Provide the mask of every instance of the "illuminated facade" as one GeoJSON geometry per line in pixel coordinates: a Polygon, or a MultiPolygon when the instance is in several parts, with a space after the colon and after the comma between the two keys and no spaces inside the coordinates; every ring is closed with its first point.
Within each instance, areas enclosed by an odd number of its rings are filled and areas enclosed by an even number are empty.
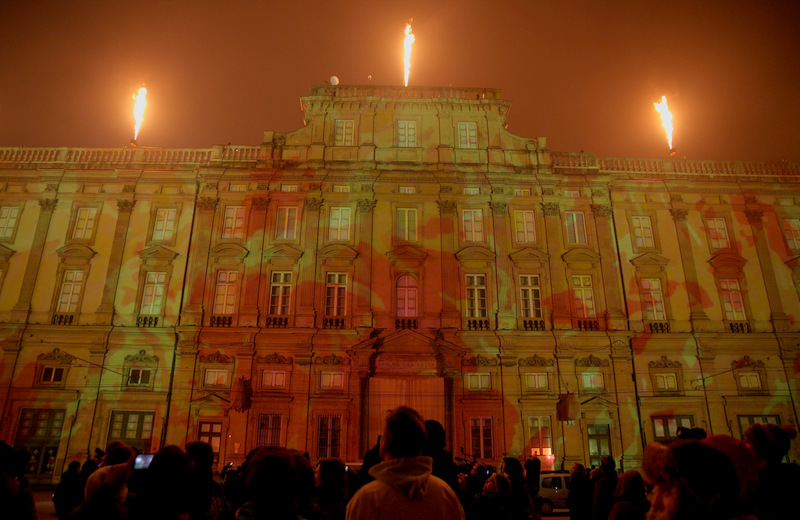
{"type": "Polygon", "coordinates": [[[385,410],[404,403],[445,424],[450,449],[495,461],[506,455],[541,454],[545,468],[595,463],[608,452],[627,468],[640,463],[643,443],[673,437],[678,426],[695,426],[740,438],[746,425],[761,420],[796,424],[800,360],[800,165],[660,159],[598,158],[594,154],[549,152],[544,138],[524,139],[504,129],[509,104],[493,89],[315,86],[303,102],[305,127],[289,134],[266,132],[262,145],[182,149],[0,148],[0,236],[1,440],[32,450],[31,478],[56,479],[65,464],[118,437],[145,451],[198,439],[210,441],[222,462],[240,462],[253,446],[278,444],[308,452],[312,458],[334,456],[355,462],[376,442],[385,410]],[[558,396],[581,404],[574,421],[557,420],[558,396]]]}

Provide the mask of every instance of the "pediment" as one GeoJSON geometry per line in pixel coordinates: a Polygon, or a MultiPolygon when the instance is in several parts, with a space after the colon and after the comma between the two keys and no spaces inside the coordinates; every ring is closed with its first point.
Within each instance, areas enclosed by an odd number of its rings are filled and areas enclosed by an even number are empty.
{"type": "Polygon", "coordinates": [[[351,262],[358,256],[358,252],[349,246],[338,244],[329,245],[319,250],[318,254],[319,258],[328,259],[346,260],[351,262]]]}
{"type": "Polygon", "coordinates": [[[669,259],[655,253],[649,252],[635,257],[630,260],[630,263],[636,267],[653,266],[664,267],[669,263],[669,259]]]}
{"type": "Polygon", "coordinates": [[[464,268],[481,268],[486,266],[495,260],[495,254],[490,250],[486,248],[477,246],[467,246],[454,254],[464,268]]]}
{"type": "Polygon", "coordinates": [[[519,266],[522,265],[529,265],[542,266],[546,265],[549,260],[549,255],[546,254],[534,248],[527,247],[509,255],[509,257],[514,264],[519,266]]]}
{"type": "Polygon", "coordinates": [[[708,262],[716,269],[723,267],[735,267],[740,269],[746,264],[746,260],[738,254],[725,252],[713,256],[708,262]]]}
{"type": "Polygon", "coordinates": [[[10,257],[14,254],[15,254],[15,251],[1,244],[0,245],[0,263],[2,263],[7,262],[10,257]]]}
{"type": "Polygon", "coordinates": [[[403,245],[385,254],[393,264],[403,263],[408,264],[420,265],[424,262],[428,255],[428,254],[415,247],[408,245],[403,245]]]}
{"type": "Polygon", "coordinates": [[[262,255],[262,259],[268,263],[274,262],[287,261],[295,264],[304,253],[300,250],[287,244],[280,244],[263,251],[262,255]]]}
{"type": "Polygon", "coordinates": [[[797,256],[785,262],[785,263],[789,268],[793,270],[800,269],[800,256],[797,256]]]}
{"type": "Polygon", "coordinates": [[[161,245],[154,245],[139,252],[138,254],[142,260],[146,262],[149,260],[164,261],[169,265],[179,254],[161,245]]]}
{"type": "Polygon", "coordinates": [[[239,244],[233,243],[223,243],[217,245],[210,250],[210,254],[213,258],[217,259],[221,257],[230,257],[239,259],[241,262],[249,254],[248,250],[239,244]]]}
{"type": "Polygon", "coordinates": [[[435,336],[421,333],[411,329],[403,329],[391,333],[385,336],[377,336],[364,341],[354,346],[352,350],[356,353],[367,350],[387,353],[417,355],[434,355],[443,351],[460,353],[461,349],[454,344],[435,336]]]}
{"type": "Polygon", "coordinates": [[[68,244],[56,250],[56,252],[62,259],[67,258],[90,260],[96,253],[90,248],[83,244],[74,243],[72,244],[68,244]]]}
{"type": "Polygon", "coordinates": [[[583,267],[590,268],[598,264],[600,260],[600,256],[594,251],[588,248],[575,248],[566,252],[562,255],[562,259],[569,265],[573,267],[583,267]],[[580,264],[589,264],[582,266],[580,264]]]}

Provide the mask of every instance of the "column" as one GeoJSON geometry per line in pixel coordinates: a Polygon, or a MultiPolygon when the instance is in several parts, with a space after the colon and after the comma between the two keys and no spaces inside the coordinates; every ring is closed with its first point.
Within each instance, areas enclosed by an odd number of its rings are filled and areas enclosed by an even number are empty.
{"type": "Polygon", "coordinates": [[[570,290],[566,275],[566,265],[560,254],[564,250],[562,226],[560,218],[560,208],[558,202],[542,202],[542,213],[544,217],[548,251],[557,254],[551,254],[549,264],[550,272],[551,294],[552,325],[554,329],[572,329],[570,303],[570,290]]]}
{"type": "Polygon", "coordinates": [[[784,311],[775,273],[768,240],[764,229],[763,220],[764,212],[759,209],[749,209],[744,212],[752,228],[756,250],[771,312],[771,319],[775,332],[789,331],[790,325],[789,317],[784,311]]]}
{"type": "Polygon", "coordinates": [[[617,243],[614,234],[612,218],[613,211],[610,205],[602,204],[592,204],[591,209],[595,219],[603,280],[603,284],[608,318],[606,326],[610,330],[626,330],[627,322],[622,303],[622,289],[619,276],[618,259],[615,248],[617,243]]]}
{"type": "Polygon", "coordinates": [[[458,278],[460,270],[456,260],[455,254],[458,241],[458,228],[456,224],[457,212],[455,202],[450,200],[437,201],[440,213],[441,258],[442,304],[441,327],[446,328],[453,328],[460,329],[462,325],[457,303],[460,299],[459,282],[458,278]]]}
{"type": "Polygon", "coordinates": [[[354,314],[352,323],[352,327],[371,327],[373,323],[371,300],[372,285],[371,281],[372,263],[372,236],[374,209],[377,201],[372,199],[363,199],[358,201],[357,208],[355,235],[356,247],[358,254],[354,264],[354,281],[353,288],[355,300],[354,314]]]}
{"type": "Polygon", "coordinates": [[[11,312],[11,321],[22,323],[26,322],[30,311],[30,306],[35,283],[38,277],[38,272],[52,215],[57,205],[57,199],[39,199],[40,212],[30,250],[24,276],[23,276],[18,299],[11,312]]]}
{"type": "Polygon", "coordinates": [[[244,258],[244,274],[242,286],[243,297],[238,322],[239,326],[257,326],[260,312],[258,307],[260,289],[266,285],[261,268],[262,257],[261,252],[263,248],[266,217],[269,199],[262,197],[254,197],[251,201],[250,216],[248,220],[247,241],[247,249],[251,252],[244,258]]]}
{"type": "Polygon", "coordinates": [[[303,255],[298,261],[298,277],[296,288],[298,295],[295,322],[295,327],[315,327],[315,319],[314,297],[316,284],[317,240],[319,224],[319,214],[323,199],[310,198],[305,201],[303,220],[304,221],[302,243],[301,247],[304,251],[303,255]]]}
{"type": "Polygon", "coordinates": [[[113,241],[108,264],[101,302],[96,311],[96,325],[113,325],[114,305],[127,234],[130,225],[131,215],[136,201],[131,199],[118,199],[117,204],[118,212],[113,241]]]}
{"type": "Polygon", "coordinates": [[[215,212],[219,200],[214,197],[199,197],[196,202],[195,209],[195,220],[193,232],[193,236],[190,241],[189,259],[184,290],[188,293],[184,295],[185,304],[181,316],[181,325],[202,325],[204,296],[208,262],[215,212]]]}
{"type": "Polygon", "coordinates": [[[496,316],[497,328],[501,330],[516,328],[516,316],[514,312],[517,285],[513,279],[513,271],[509,253],[509,234],[506,224],[506,219],[508,204],[504,202],[490,202],[490,209],[492,213],[493,238],[495,251],[495,260],[497,307],[498,311],[496,316]]]}
{"type": "Polygon", "coordinates": [[[703,308],[702,301],[702,290],[698,281],[695,261],[691,245],[690,230],[687,223],[688,210],[681,208],[672,208],[670,212],[675,223],[679,247],[689,301],[690,311],[690,316],[694,330],[707,330],[709,323],[709,319],[703,308]]]}

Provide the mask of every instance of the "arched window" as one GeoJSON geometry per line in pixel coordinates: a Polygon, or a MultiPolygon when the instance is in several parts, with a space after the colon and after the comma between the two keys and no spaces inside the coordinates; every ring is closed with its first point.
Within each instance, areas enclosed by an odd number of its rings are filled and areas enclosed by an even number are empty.
{"type": "Polygon", "coordinates": [[[417,317],[417,281],[411,276],[406,275],[400,277],[397,282],[396,301],[396,309],[397,317],[417,317]]]}

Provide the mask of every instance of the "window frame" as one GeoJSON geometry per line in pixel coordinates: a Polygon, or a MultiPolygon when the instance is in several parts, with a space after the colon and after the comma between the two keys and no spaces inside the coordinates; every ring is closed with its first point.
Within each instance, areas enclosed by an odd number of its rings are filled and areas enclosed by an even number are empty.
{"type": "Polygon", "coordinates": [[[681,414],[683,415],[651,415],[651,426],[653,430],[653,437],[656,442],[668,442],[677,439],[677,432],[680,427],[689,428],[694,428],[694,419],[693,415],[681,414]],[[670,433],[669,428],[669,420],[675,420],[675,435],[666,435],[670,433]],[[655,424],[660,423],[662,431],[666,434],[662,436],[657,435],[658,430],[655,424]],[[688,422],[688,426],[684,423],[688,422]]]}
{"type": "Polygon", "coordinates": [[[416,207],[404,207],[395,207],[395,234],[394,232],[395,241],[399,243],[417,243],[419,240],[419,218],[420,210],[416,207]],[[413,214],[413,226],[408,224],[413,214]]]}
{"type": "Polygon", "coordinates": [[[278,270],[274,270],[270,272],[270,281],[268,297],[268,316],[286,316],[291,314],[292,304],[294,272],[290,271],[278,270]],[[284,279],[275,281],[276,275],[284,279]],[[289,279],[286,282],[285,278],[288,274],[289,279]],[[277,295],[278,303],[274,303],[277,295]],[[278,290],[276,296],[276,287],[278,290]]]}
{"type": "MultiPolygon", "coordinates": [[[[175,244],[176,240],[181,210],[181,204],[158,204],[152,206],[150,213],[150,218],[148,238],[148,245],[158,245],[171,246],[175,244]],[[168,237],[156,238],[156,234],[159,223],[159,213],[163,211],[170,212],[174,212],[174,217],[172,223],[171,233],[168,237]]],[[[164,218],[165,228],[170,219],[164,218]]]]}
{"type": "Polygon", "coordinates": [[[417,318],[419,315],[419,282],[415,277],[409,274],[403,274],[398,276],[395,282],[395,316],[398,318],[417,318]],[[409,281],[414,283],[412,284],[400,286],[402,281],[409,281]],[[410,308],[409,303],[413,301],[413,309],[410,308]],[[402,298],[403,306],[400,305],[402,298]]]}
{"type": "Polygon", "coordinates": [[[350,147],[355,146],[356,125],[354,119],[345,119],[342,118],[334,120],[334,133],[333,138],[334,146],[339,147],[350,147]]]}
{"type": "Polygon", "coordinates": [[[800,218],[788,216],[781,217],[781,227],[783,234],[784,240],[786,244],[787,250],[796,255],[800,250],[800,218]]]}
{"type": "Polygon", "coordinates": [[[396,131],[397,133],[396,146],[399,148],[414,148],[418,147],[417,135],[417,121],[408,119],[397,119],[396,131]],[[410,136],[409,129],[413,135],[410,136]],[[401,128],[405,126],[409,128],[401,128]]]}
{"type": "Polygon", "coordinates": [[[240,288],[239,285],[240,273],[238,269],[221,268],[216,270],[213,296],[212,303],[212,316],[235,316],[239,307],[240,288]],[[235,276],[235,280],[221,280],[220,277],[223,273],[232,274],[235,276]],[[223,302],[221,312],[220,311],[219,297],[224,297],[226,300],[232,297],[233,303],[223,302]],[[220,287],[233,288],[230,292],[226,291],[224,295],[220,295],[220,287]],[[230,307],[230,311],[228,313],[228,307],[230,307]]]}
{"type": "Polygon", "coordinates": [[[523,273],[518,275],[518,292],[520,300],[520,306],[519,319],[525,319],[543,320],[542,295],[542,287],[540,274],[536,273],[523,273]],[[536,285],[525,285],[522,279],[536,279],[536,285]],[[527,298],[524,294],[526,292],[531,293],[527,298]],[[529,308],[526,308],[526,303],[528,304],[529,308]]]}
{"type": "Polygon", "coordinates": [[[642,251],[656,251],[660,250],[660,245],[658,241],[658,237],[656,231],[656,223],[655,214],[651,212],[637,212],[628,215],[628,220],[631,238],[631,243],[633,250],[637,252],[642,251]],[[637,226],[637,222],[644,222],[646,218],[647,226],[637,226]],[[637,237],[637,227],[641,230],[642,237],[637,237]],[[643,243],[638,245],[637,241],[641,238],[643,243]],[[646,237],[649,230],[650,237],[646,237]],[[648,245],[648,238],[650,242],[648,245]]]}
{"type": "Polygon", "coordinates": [[[220,234],[220,240],[229,240],[236,241],[244,239],[246,226],[247,208],[244,204],[235,204],[225,204],[221,211],[220,234]],[[234,215],[228,214],[233,210],[237,211],[234,215]],[[233,219],[233,223],[229,227],[229,220],[233,219]]]}
{"type": "Polygon", "coordinates": [[[669,322],[669,317],[667,310],[668,306],[664,295],[662,279],[657,276],[653,277],[638,277],[642,308],[642,317],[645,322],[669,322]],[[652,289],[652,281],[657,282],[658,287],[657,291],[652,289]],[[649,310],[652,306],[653,310],[653,317],[649,317],[649,310]],[[661,307],[660,314],[657,308],[658,303],[661,307]],[[655,297],[656,293],[659,296],[655,297]]]}
{"type": "Polygon", "coordinates": [[[730,231],[731,230],[730,219],[726,216],[715,216],[711,217],[704,217],[703,219],[706,233],[705,234],[710,252],[725,251],[733,250],[733,242],[730,231]],[[725,242],[715,246],[715,242],[722,240],[718,237],[714,238],[713,233],[719,233],[719,224],[721,223],[725,233],[725,242]]]}
{"type": "Polygon", "coordinates": [[[230,388],[231,384],[232,369],[226,366],[215,365],[211,366],[206,366],[202,367],[202,371],[203,377],[201,386],[204,388],[221,389],[230,388]],[[224,381],[220,383],[215,382],[224,374],[224,381]],[[209,382],[210,376],[215,375],[213,382],[209,382]]]}
{"type": "Polygon", "coordinates": [[[342,271],[327,271],[325,274],[325,290],[323,303],[324,317],[343,317],[348,315],[347,308],[349,297],[348,284],[350,277],[348,272],[342,271]],[[329,304],[331,297],[333,298],[333,303],[329,304]]]}
{"type": "Polygon", "coordinates": [[[478,149],[478,126],[476,121],[460,121],[457,123],[458,149],[478,149]]]}
{"type": "Polygon", "coordinates": [[[462,235],[464,243],[483,243],[485,240],[485,228],[483,218],[483,210],[479,208],[464,208],[462,211],[461,225],[462,223],[462,235]]]}
{"type": "Polygon", "coordinates": [[[550,380],[548,372],[544,371],[536,371],[532,372],[528,372],[524,373],[524,385],[526,392],[531,392],[546,393],[550,391],[549,380],[550,380]],[[532,378],[536,384],[534,386],[530,384],[532,378]],[[538,384],[543,381],[545,386],[538,384]]]}
{"type": "Polygon", "coordinates": [[[329,208],[328,227],[327,240],[330,242],[346,242],[350,240],[351,234],[350,229],[352,225],[352,208],[348,206],[334,206],[329,208]],[[343,224],[342,221],[346,214],[346,224],[343,224]]]}
{"type": "Polygon", "coordinates": [[[466,379],[466,387],[469,391],[486,392],[493,390],[492,374],[489,372],[473,372],[464,374],[464,378],[466,379]]]}
{"type": "Polygon", "coordinates": [[[595,319],[598,317],[596,296],[594,292],[594,278],[593,274],[572,273],[570,276],[570,289],[572,293],[572,309],[573,317],[577,319],[595,319]],[[581,280],[579,287],[575,283],[576,278],[581,280]],[[586,306],[587,301],[591,302],[591,309],[586,306]],[[584,285],[588,278],[589,286],[584,285]],[[589,298],[585,298],[588,294],[589,298]]]}
{"type": "Polygon", "coordinates": [[[495,440],[493,418],[491,415],[486,416],[474,416],[469,418],[468,427],[471,451],[470,455],[479,459],[494,459],[494,444],[495,440]],[[476,426],[478,435],[476,444],[476,426]],[[478,452],[476,454],[476,447],[478,452]]]}
{"type": "Polygon", "coordinates": [[[465,316],[470,319],[484,319],[488,318],[488,294],[487,277],[485,273],[466,273],[464,278],[465,282],[465,316]]]}
{"type": "Polygon", "coordinates": [[[4,228],[0,228],[0,243],[15,243],[17,232],[18,232],[25,205],[24,202],[20,202],[4,201],[0,208],[0,224],[5,221],[4,228]],[[13,218],[15,220],[9,225],[9,215],[3,216],[2,213],[4,210],[10,213],[13,211],[15,214],[13,218]],[[6,233],[4,237],[2,233],[2,229],[5,229],[6,233]]]}
{"type": "Polygon", "coordinates": [[[275,213],[275,220],[274,241],[293,241],[297,240],[298,234],[298,222],[299,209],[296,205],[288,204],[281,204],[277,206],[275,213]],[[282,218],[282,212],[286,213],[282,218]]]}
{"type": "Polygon", "coordinates": [[[580,384],[582,392],[587,393],[604,393],[607,389],[605,383],[605,373],[601,371],[586,370],[580,373],[580,384]],[[593,385],[587,386],[587,377],[593,385]],[[593,384],[599,380],[599,386],[593,384]]]}
{"type": "Polygon", "coordinates": [[[528,439],[527,446],[530,456],[534,456],[544,458],[542,466],[544,468],[546,461],[550,461],[551,466],[555,456],[555,446],[553,442],[553,424],[552,417],[548,415],[529,415],[527,423],[528,429],[528,439]],[[537,447],[534,448],[533,443],[534,434],[533,429],[534,427],[532,423],[534,419],[539,423],[535,428],[538,428],[537,435],[538,440],[537,447]],[[546,428],[548,432],[543,435],[542,430],[546,428]],[[546,437],[548,446],[544,446],[544,441],[546,437]],[[546,419],[547,426],[543,425],[543,419],[546,419]],[[549,454],[544,452],[549,450],[549,454]]]}
{"type": "Polygon", "coordinates": [[[317,459],[332,458],[343,458],[342,447],[342,440],[345,436],[345,424],[342,414],[332,413],[321,413],[317,415],[316,444],[317,459]],[[325,435],[322,434],[324,429],[325,435]]]}
{"type": "Polygon", "coordinates": [[[749,314],[746,307],[745,297],[742,280],[738,277],[733,276],[724,278],[721,274],[717,281],[723,319],[726,323],[735,322],[747,322],[749,314]],[[734,296],[738,298],[738,303],[734,302],[734,296]],[[735,309],[733,305],[738,305],[740,309],[735,309]],[[729,287],[735,283],[735,288],[729,287]]]}
{"type": "Polygon", "coordinates": [[[89,245],[93,244],[97,233],[102,213],[102,202],[93,203],[83,202],[76,202],[73,206],[71,213],[68,231],[68,237],[66,242],[71,243],[79,243],[89,245]],[[91,230],[88,232],[89,236],[76,237],[76,233],[81,219],[81,215],[84,210],[94,212],[91,219],[92,225],[91,230]]]}
{"type": "Polygon", "coordinates": [[[516,209],[513,211],[514,221],[514,243],[528,246],[526,245],[537,244],[536,222],[536,212],[531,209],[516,209]],[[523,229],[519,228],[520,223],[522,223],[523,229]],[[523,217],[520,222],[519,216],[523,217]],[[527,217],[530,217],[529,223],[527,217]]]}
{"type": "Polygon", "coordinates": [[[589,246],[589,238],[586,223],[586,216],[584,211],[564,211],[564,222],[566,238],[566,245],[571,246],[579,245],[582,246],[589,246]]]}

